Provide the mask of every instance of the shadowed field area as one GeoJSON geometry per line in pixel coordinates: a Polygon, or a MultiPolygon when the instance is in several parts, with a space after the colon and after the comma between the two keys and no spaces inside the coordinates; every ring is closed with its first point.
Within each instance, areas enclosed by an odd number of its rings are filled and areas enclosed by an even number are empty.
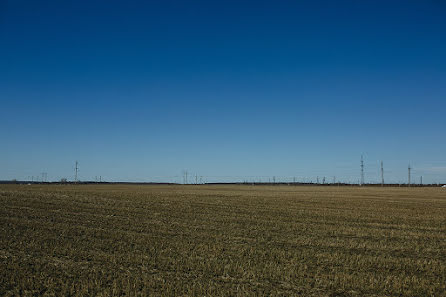
{"type": "Polygon", "coordinates": [[[445,296],[446,286],[446,190],[439,188],[384,188],[277,186],[184,186],[174,185],[152,186],[122,185],[0,185],[0,296],[71,296],[105,296],[116,295],[139,296],[257,296],[261,295],[284,296],[445,296]]]}

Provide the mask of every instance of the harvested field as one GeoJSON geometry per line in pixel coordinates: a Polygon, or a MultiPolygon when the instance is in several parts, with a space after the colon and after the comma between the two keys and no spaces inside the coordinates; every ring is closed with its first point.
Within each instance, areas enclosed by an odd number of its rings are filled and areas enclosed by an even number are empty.
{"type": "Polygon", "coordinates": [[[7,296],[159,296],[398,296],[446,296],[446,190],[441,188],[396,188],[289,186],[215,186],[145,185],[0,185],[0,296],[7,296]]]}

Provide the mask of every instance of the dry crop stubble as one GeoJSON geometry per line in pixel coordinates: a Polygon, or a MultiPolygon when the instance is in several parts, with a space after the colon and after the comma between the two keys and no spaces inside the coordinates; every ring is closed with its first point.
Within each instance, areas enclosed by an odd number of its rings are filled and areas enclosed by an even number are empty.
{"type": "Polygon", "coordinates": [[[0,295],[19,295],[24,296],[47,295],[105,296],[126,294],[131,296],[158,295],[248,296],[269,295],[281,296],[300,295],[328,296],[333,295],[358,296],[443,296],[446,290],[446,190],[439,188],[400,188],[281,186],[255,186],[103,185],[0,185],[0,295]]]}

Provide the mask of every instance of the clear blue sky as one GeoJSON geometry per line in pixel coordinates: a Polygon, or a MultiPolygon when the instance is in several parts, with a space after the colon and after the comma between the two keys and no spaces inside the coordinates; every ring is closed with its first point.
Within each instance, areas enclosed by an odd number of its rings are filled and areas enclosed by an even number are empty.
{"type": "Polygon", "coordinates": [[[379,177],[379,161],[384,160],[387,181],[406,182],[408,162],[412,164],[414,180],[423,174],[425,182],[446,182],[446,3],[440,0],[412,1],[46,1],[2,0],[0,4],[0,120],[1,129],[0,162],[0,179],[25,179],[48,172],[48,180],[73,179],[75,159],[80,163],[79,177],[85,181],[100,175],[106,180],[141,181],[180,181],[183,170],[205,177],[207,181],[296,177],[300,180],[326,176],[328,180],[359,181],[359,157],[364,154],[367,181],[377,181],[379,177]]]}

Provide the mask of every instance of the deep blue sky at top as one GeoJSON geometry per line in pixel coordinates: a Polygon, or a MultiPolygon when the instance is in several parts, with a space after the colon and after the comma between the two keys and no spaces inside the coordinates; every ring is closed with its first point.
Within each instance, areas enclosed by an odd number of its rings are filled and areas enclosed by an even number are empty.
{"type": "Polygon", "coordinates": [[[417,1],[40,1],[0,0],[0,123],[2,130],[0,152],[0,179],[25,178],[47,172],[50,179],[72,178],[74,161],[79,159],[81,179],[91,179],[98,174],[109,180],[178,180],[183,170],[205,176],[210,180],[275,176],[313,179],[320,175],[351,181],[358,181],[360,155],[365,154],[367,181],[378,180],[378,161],[384,160],[388,181],[406,181],[407,165],[411,161],[416,178],[422,174],[427,182],[446,181],[446,2],[437,0],[417,1]]]}

